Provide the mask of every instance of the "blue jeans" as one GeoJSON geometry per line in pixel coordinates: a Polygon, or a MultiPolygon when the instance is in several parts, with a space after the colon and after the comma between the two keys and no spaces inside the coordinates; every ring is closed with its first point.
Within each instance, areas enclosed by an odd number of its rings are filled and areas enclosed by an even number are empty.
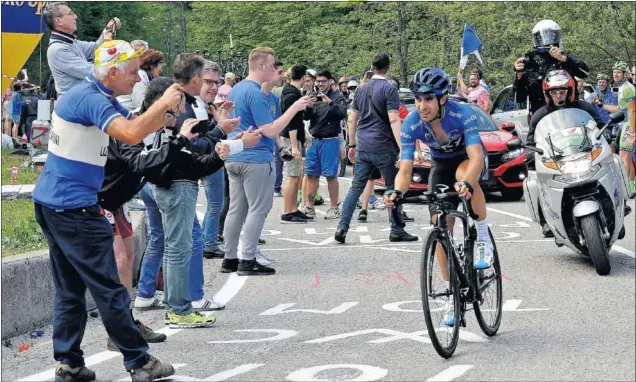
{"type": "Polygon", "coordinates": [[[218,245],[219,223],[222,207],[223,209],[225,184],[224,168],[215,173],[204,178],[203,183],[205,190],[207,201],[207,207],[205,217],[203,223],[203,249],[207,252],[218,250],[218,245]]]}
{"type": "MultiPolygon", "coordinates": [[[[377,168],[384,179],[388,190],[392,190],[398,170],[395,164],[397,160],[397,153],[387,153],[383,154],[377,153],[356,151],[354,175],[351,186],[344,201],[341,218],[338,227],[346,232],[349,228],[350,223],[357,203],[366,186],[372,172],[377,168]]],[[[402,217],[402,206],[395,208],[388,208],[391,232],[397,234],[404,232],[405,224],[402,217]]]]}
{"type": "Polygon", "coordinates": [[[279,153],[274,153],[275,162],[276,174],[276,178],[274,188],[274,192],[276,193],[280,193],[283,179],[283,161],[279,153]]]}
{"type": "Polygon", "coordinates": [[[148,362],[148,345],[130,314],[130,297],[127,290],[120,282],[113,247],[113,228],[97,206],[64,211],[50,209],[35,202],[35,216],[48,243],[51,269],[55,290],[52,339],[55,360],[73,368],[83,366],[85,362],[81,345],[87,321],[85,294],[87,287],[93,297],[108,335],[123,354],[124,364],[127,370],[139,368],[148,362]]]}
{"type": "Polygon", "coordinates": [[[190,281],[190,267],[193,254],[193,232],[196,213],[196,203],[198,191],[198,183],[186,181],[176,181],[171,184],[169,189],[153,186],[153,196],[161,212],[165,238],[165,245],[163,263],[163,271],[165,283],[164,294],[164,302],[170,312],[182,315],[193,313],[188,285],[190,281]]]}
{"type": "MultiPolygon", "coordinates": [[[[164,245],[164,235],[162,218],[159,210],[152,195],[152,188],[150,184],[146,184],[143,189],[139,192],[141,198],[146,206],[146,215],[148,219],[149,230],[147,247],[142,262],[140,279],[138,285],[138,296],[145,298],[149,298],[155,296],[156,290],[156,282],[160,267],[163,261],[164,245]]],[[[190,262],[190,268],[189,291],[192,302],[203,298],[203,259],[202,255],[203,249],[201,230],[198,220],[195,216],[192,234],[193,245],[192,246],[192,258],[190,262]]]]}

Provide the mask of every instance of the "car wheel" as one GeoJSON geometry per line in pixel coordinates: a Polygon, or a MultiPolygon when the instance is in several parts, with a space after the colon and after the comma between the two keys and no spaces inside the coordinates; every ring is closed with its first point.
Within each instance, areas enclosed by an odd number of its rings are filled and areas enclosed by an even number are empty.
{"type": "Polygon", "coordinates": [[[518,201],[522,199],[523,195],[523,190],[522,186],[517,188],[503,188],[500,190],[502,195],[502,198],[507,201],[518,201]]]}

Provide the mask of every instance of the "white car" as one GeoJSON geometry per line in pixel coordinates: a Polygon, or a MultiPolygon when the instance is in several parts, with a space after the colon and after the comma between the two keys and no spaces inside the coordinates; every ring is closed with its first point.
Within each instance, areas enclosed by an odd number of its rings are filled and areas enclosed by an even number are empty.
{"type": "Polygon", "coordinates": [[[512,85],[509,85],[502,90],[501,90],[495,99],[492,104],[490,113],[497,126],[501,128],[502,124],[514,124],[516,129],[524,142],[529,129],[529,122],[528,118],[529,114],[529,103],[527,98],[525,102],[521,103],[516,102],[516,94],[513,92],[512,85]]]}

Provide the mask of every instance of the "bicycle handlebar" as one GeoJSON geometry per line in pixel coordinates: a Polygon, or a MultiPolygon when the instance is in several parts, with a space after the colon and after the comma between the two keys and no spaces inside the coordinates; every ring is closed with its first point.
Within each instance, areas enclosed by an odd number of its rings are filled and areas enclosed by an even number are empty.
{"type": "MultiPolygon", "coordinates": [[[[450,192],[436,193],[432,191],[427,191],[420,195],[416,196],[408,197],[404,197],[399,199],[395,201],[396,205],[408,203],[429,203],[439,201],[444,201],[447,199],[460,197],[458,192],[450,192]]],[[[471,201],[461,198],[463,202],[467,209],[468,215],[475,220],[479,217],[473,212],[471,201]]]]}

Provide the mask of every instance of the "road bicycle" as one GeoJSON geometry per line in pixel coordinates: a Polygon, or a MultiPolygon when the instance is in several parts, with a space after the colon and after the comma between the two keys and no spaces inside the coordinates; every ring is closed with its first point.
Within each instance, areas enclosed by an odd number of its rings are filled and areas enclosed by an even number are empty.
{"type": "Polygon", "coordinates": [[[502,315],[502,278],[498,253],[492,233],[489,228],[489,234],[493,244],[493,266],[482,271],[475,268],[473,251],[477,236],[475,225],[473,219],[477,218],[468,199],[461,198],[464,212],[457,210],[454,204],[448,200],[459,197],[459,192],[447,192],[449,187],[445,185],[437,185],[440,192],[428,191],[418,196],[404,197],[397,200],[395,204],[410,203],[428,203],[432,204],[431,217],[437,215],[437,222],[424,241],[422,252],[420,280],[423,310],[429,336],[436,351],[442,358],[450,358],[456,350],[459,336],[459,325],[466,327],[465,313],[472,307],[481,330],[488,336],[495,336],[500,326],[502,315]],[[463,224],[463,237],[455,238],[446,219],[451,217],[459,219],[463,224]],[[452,326],[444,323],[444,316],[449,304],[453,304],[454,317],[452,326]],[[432,281],[435,276],[442,278],[442,290],[433,289],[432,281]],[[494,285],[494,302],[486,292],[494,285]],[[444,256],[436,256],[436,246],[441,247],[444,256]],[[433,313],[441,313],[442,319],[436,321],[433,317],[433,313]],[[435,269],[435,262],[446,259],[446,265],[439,263],[439,268],[435,269]],[[485,316],[489,313],[495,313],[489,318],[485,316]],[[447,297],[446,303],[440,300],[447,297]],[[444,278],[442,272],[446,274],[444,278]]]}

